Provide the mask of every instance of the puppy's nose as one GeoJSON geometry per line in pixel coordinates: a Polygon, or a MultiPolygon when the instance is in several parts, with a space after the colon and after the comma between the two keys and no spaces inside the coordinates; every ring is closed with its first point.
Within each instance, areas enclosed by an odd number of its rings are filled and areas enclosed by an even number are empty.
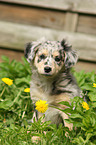
{"type": "Polygon", "coordinates": [[[44,70],[47,74],[48,73],[51,71],[51,68],[49,67],[45,67],[44,70]]]}

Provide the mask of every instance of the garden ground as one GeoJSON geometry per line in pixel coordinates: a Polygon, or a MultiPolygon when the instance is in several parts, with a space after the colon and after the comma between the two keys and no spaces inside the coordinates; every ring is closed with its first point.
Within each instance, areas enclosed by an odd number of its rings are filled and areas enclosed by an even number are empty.
{"type": "Polygon", "coordinates": [[[58,144],[65,145],[95,145],[96,143],[96,75],[94,71],[89,73],[85,73],[84,71],[78,72],[77,72],[73,70],[72,71],[77,80],[78,84],[82,91],[82,98],[81,98],[77,96],[72,100],[71,101],[71,105],[67,102],[60,102],[64,105],[68,106],[67,110],[63,110],[66,114],[70,113],[69,117],[70,118],[66,120],[66,122],[71,123],[73,123],[73,130],[69,132],[69,129],[61,125],[57,128],[56,125],[50,125],[50,121],[48,122],[43,123],[42,120],[44,116],[43,116],[36,122],[34,118],[34,123],[31,123],[30,121],[32,117],[33,113],[33,109],[32,100],[30,99],[30,95],[29,91],[24,91],[25,89],[30,87],[31,73],[30,67],[27,61],[23,57],[23,63],[18,62],[15,60],[10,61],[8,57],[2,56],[3,61],[0,65],[0,144],[3,145],[29,145],[33,144],[48,145],[60,145],[58,144]],[[7,82],[1,79],[8,78],[12,80],[11,85],[7,80],[7,82]],[[39,139],[35,142],[34,143],[33,136],[39,136],[39,139]],[[85,103],[84,98],[88,99],[87,100],[87,103],[85,103]],[[67,131],[67,135],[66,137],[66,133],[67,131]],[[74,110],[72,109],[75,108],[74,110]]]}

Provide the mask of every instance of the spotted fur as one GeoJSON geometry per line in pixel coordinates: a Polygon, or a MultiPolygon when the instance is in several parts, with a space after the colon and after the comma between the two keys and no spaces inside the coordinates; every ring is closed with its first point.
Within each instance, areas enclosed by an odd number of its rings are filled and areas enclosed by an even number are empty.
{"type": "MultiPolygon", "coordinates": [[[[31,97],[34,103],[38,100],[40,99],[42,100],[46,100],[50,106],[58,107],[62,109],[65,109],[66,107],[59,104],[58,103],[62,101],[68,101],[70,104],[70,98],[74,98],[76,96],[80,96],[80,91],[77,84],[75,79],[70,72],[70,69],[77,61],[78,56],[74,50],[72,50],[72,46],[68,45],[65,40],[59,41],[51,41],[43,39],[35,41],[27,44],[25,52],[25,56],[27,59],[29,63],[30,61],[32,72],[32,78],[31,85],[30,89],[31,97]]],[[[52,123],[59,124],[63,121],[64,125],[69,127],[69,128],[73,127],[71,125],[64,122],[64,119],[68,118],[68,116],[60,111],[52,107],[49,107],[47,111],[45,113],[45,120],[51,120],[52,123]]]]}

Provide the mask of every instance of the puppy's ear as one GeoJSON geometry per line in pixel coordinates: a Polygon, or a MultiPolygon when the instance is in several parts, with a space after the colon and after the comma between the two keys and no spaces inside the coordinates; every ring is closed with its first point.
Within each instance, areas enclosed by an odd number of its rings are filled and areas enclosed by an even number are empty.
{"type": "Polygon", "coordinates": [[[38,50],[40,45],[41,45],[45,42],[45,38],[42,38],[36,41],[30,42],[26,44],[25,53],[25,57],[26,57],[28,62],[30,62],[34,59],[35,55],[38,50]]]}
{"type": "Polygon", "coordinates": [[[26,59],[28,59],[28,56],[31,51],[32,44],[30,43],[32,42],[30,42],[26,44],[25,47],[24,54],[26,59]]]}
{"type": "Polygon", "coordinates": [[[24,54],[25,52],[25,56],[28,62],[30,62],[34,59],[35,53],[35,48],[33,43],[31,42],[30,42],[26,44],[24,54]]]}
{"type": "Polygon", "coordinates": [[[72,50],[72,46],[70,45],[63,39],[61,42],[61,47],[62,45],[65,55],[65,66],[66,68],[70,68],[74,65],[75,65],[78,59],[78,56],[75,50],[72,50]]]}

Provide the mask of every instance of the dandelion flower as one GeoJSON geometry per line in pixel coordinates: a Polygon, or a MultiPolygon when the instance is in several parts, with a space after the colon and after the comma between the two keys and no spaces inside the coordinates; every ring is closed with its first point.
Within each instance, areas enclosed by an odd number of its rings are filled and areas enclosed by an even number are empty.
{"type": "Polygon", "coordinates": [[[30,88],[26,88],[25,87],[24,92],[30,92],[30,88]]]}
{"type": "Polygon", "coordinates": [[[2,78],[2,81],[8,85],[9,85],[9,86],[13,84],[13,80],[12,80],[8,78],[2,78]]]}
{"type": "Polygon", "coordinates": [[[93,83],[93,87],[96,87],[96,83],[93,83]]]}
{"type": "Polygon", "coordinates": [[[48,108],[48,104],[45,104],[48,102],[43,100],[39,100],[35,103],[36,107],[35,109],[42,113],[45,113],[48,108]]]}
{"type": "Polygon", "coordinates": [[[87,110],[89,110],[89,105],[85,102],[83,102],[82,105],[82,107],[86,109],[87,110]]]}

